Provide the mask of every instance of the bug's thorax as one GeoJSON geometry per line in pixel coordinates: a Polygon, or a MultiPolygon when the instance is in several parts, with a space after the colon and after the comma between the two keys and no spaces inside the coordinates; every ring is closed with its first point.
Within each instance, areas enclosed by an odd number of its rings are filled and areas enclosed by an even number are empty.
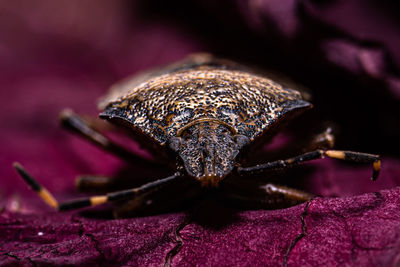
{"type": "Polygon", "coordinates": [[[218,186],[219,182],[231,172],[235,166],[236,158],[240,150],[247,141],[246,137],[240,135],[236,135],[228,125],[215,120],[201,120],[190,125],[183,130],[178,138],[174,138],[170,143],[170,147],[177,152],[182,161],[188,175],[193,177],[197,180],[204,186],[218,186]]]}

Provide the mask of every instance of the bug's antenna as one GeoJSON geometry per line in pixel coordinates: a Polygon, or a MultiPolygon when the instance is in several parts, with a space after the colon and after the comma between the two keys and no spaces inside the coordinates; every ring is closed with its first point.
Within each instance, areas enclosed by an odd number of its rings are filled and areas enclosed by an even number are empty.
{"type": "Polygon", "coordinates": [[[85,198],[75,199],[61,203],[58,203],[49,191],[41,185],[18,163],[13,164],[14,167],[20,175],[33,190],[38,193],[38,194],[46,204],[61,211],[77,209],[92,206],[103,204],[108,202],[112,202],[129,198],[132,198],[144,193],[158,190],[165,185],[174,180],[183,176],[182,172],[177,172],[171,176],[154,181],[143,185],[139,187],[115,192],[102,195],[94,196],[85,198]]]}
{"type": "Polygon", "coordinates": [[[45,203],[52,207],[57,209],[58,207],[58,203],[57,201],[50,192],[36,181],[22,166],[22,165],[17,162],[13,163],[13,166],[24,180],[39,196],[45,203]]]}
{"type": "Polygon", "coordinates": [[[381,163],[380,156],[372,154],[358,152],[337,150],[316,150],[309,152],[284,160],[274,161],[250,167],[238,167],[237,170],[240,173],[255,173],[265,171],[269,169],[271,170],[278,169],[299,164],[308,161],[317,159],[321,159],[326,157],[348,161],[363,163],[373,163],[373,169],[372,180],[374,181],[378,178],[380,171],[381,167],[381,163]]]}
{"type": "Polygon", "coordinates": [[[86,198],[75,199],[61,203],[59,205],[58,210],[63,211],[76,209],[104,204],[108,202],[112,202],[136,197],[141,194],[148,192],[155,191],[177,178],[182,177],[182,173],[178,172],[174,174],[174,175],[151,182],[143,185],[139,187],[114,192],[103,195],[94,196],[86,198]]]}

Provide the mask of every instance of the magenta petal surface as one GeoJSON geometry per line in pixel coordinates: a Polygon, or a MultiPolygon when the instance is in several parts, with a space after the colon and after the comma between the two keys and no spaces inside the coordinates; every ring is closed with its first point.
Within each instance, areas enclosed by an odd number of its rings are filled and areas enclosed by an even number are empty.
{"type": "MultiPolygon", "coordinates": [[[[398,6],[378,1],[302,1],[298,0],[270,1],[173,1],[162,5],[157,1],[44,1],[2,1],[0,8],[0,266],[61,265],[96,266],[278,266],[393,266],[399,265],[400,235],[400,157],[397,141],[400,134],[399,126],[400,67],[398,6]],[[81,196],[72,185],[78,174],[98,174],[112,176],[124,169],[126,163],[61,129],[58,124],[58,112],[68,107],[80,113],[96,116],[96,101],[115,82],[129,75],[179,59],[190,53],[205,51],[255,64],[262,68],[277,69],[305,85],[314,93],[315,114],[301,128],[308,128],[315,118],[335,121],[339,126],[338,148],[382,154],[382,172],[378,182],[370,182],[371,166],[348,164],[333,160],[322,160],[307,164],[305,177],[299,182],[304,189],[321,196],[306,203],[285,209],[269,210],[240,209],[216,200],[205,201],[188,210],[162,213],[126,219],[114,219],[89,216],[81,212],[57,213],[48,208],[20,179],[11,166],[14,161],[20,162],[60,200],[81,196]]],[[[158,170],[146,170],[134,165],[135,177],[157,178],[165,173],[158,170]]],[[[130,144],[136,152],[142,153],[137,144],[130,144]]],[[[295,172],[290,172],[294,179],[300,179],[295,172]]]]}

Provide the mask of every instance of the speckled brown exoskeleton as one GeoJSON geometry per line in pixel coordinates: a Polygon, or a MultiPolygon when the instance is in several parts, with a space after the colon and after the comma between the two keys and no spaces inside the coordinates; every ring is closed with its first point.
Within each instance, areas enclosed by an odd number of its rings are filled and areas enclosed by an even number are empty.
{"type": "MultiPolygon", "coordinates": [[[[378,155],[347,151],[331,150],[333,136],[328,130],[314,140],[313,150],[296,156],[249,167],[241,166],[240,155],[254,144],[271,137],[282,123],[313,107],[301,92],[261,75],[246,67],[226,60],[218,59],[206,54],[196,54],[166,68],[143,74],[114,85],[99,105],[101,118],[133,132],[137,138],[159,154],[169,155],[170,160],[176,167],[176,172],[171,176],[151,182],[139,187],[91,197],[58,203],[50,193],[35,180],[17,162],[14,166],[22,177],[39,195],[47,204],[59,210],[68,210],[118,201],[126,203],[145,194],[158,190],[176,180],[194,180],[204,187],[219,187],[232,176],[248,176],[257,172],[272,171],[312,160],[326,157],[373,164],[373,181],[377,178],[380,168],[380,160],[378,155]]],[[[122,157],[138,162],[146,161],[106,138],[72,111],[64,111],[60,117],[63,125],[108,151],[122,157]]],[[[263,201],[271,206],[280,203],[296,204],[310,199],[312,195],[305,192],[274,184],[268,184],[263,187],[264,192],[263,201]]],[[[94,177],[78,179],[78,186],[95,186],[100,182],[94,177]]],[[[109,182],[106,178],[102,178],[102,184],[109,182]]]]}

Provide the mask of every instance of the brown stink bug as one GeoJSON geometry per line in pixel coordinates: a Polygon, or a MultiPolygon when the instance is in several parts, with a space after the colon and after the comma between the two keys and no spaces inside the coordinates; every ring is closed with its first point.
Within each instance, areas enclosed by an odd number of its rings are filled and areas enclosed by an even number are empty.
{"type": "MultiPolygon", "coordinates": [[[[156,190],[179,179],[191,179],[204,186],[218,187],[232,176],[242,176],[265,171],[273,171],[312,160],[326,157],[344,160],[373,164],[372,180],[377,179],[380,169],[380,160],[378,155],[347,151],[332,150],[321,144],[332,143],[332,136],[329,132],[319,135],[311,150],[298,156],[249,167],[240,166],[239,156],[256,142],[270,137],[283,122],[312,107],[300,92],[256,73],[241,65],[225,60],[218,59],[206,54],[198,54],[163,69],[143,74],[115,85],[99,104],[101,110],[100,118],[133,132],[135,136],[159,154],[164,154],[175,160],[176,171],[173,175],[143,185],[139,187],[81,199],[58,203],[51,194],[27,173],[17,162],[14,166],[22,177],[39,195],[47,204],[59,210],[68,210],[98,205],[108,202],[128,202],[156,190]]],[[[76,114],[70,111],[62,114],[62,123],[70,129],[111,153],[140,162],[146,161],[116,144],[97,131],[76,114]]],[[[266,184],[264,200],[272,205],[282,202],[299,203],[310,199],[312,194],[274,184],[266,184]]],[[[94,185],[100,182],[92,178],[79,180],[79,184],[94,185]]]]}

